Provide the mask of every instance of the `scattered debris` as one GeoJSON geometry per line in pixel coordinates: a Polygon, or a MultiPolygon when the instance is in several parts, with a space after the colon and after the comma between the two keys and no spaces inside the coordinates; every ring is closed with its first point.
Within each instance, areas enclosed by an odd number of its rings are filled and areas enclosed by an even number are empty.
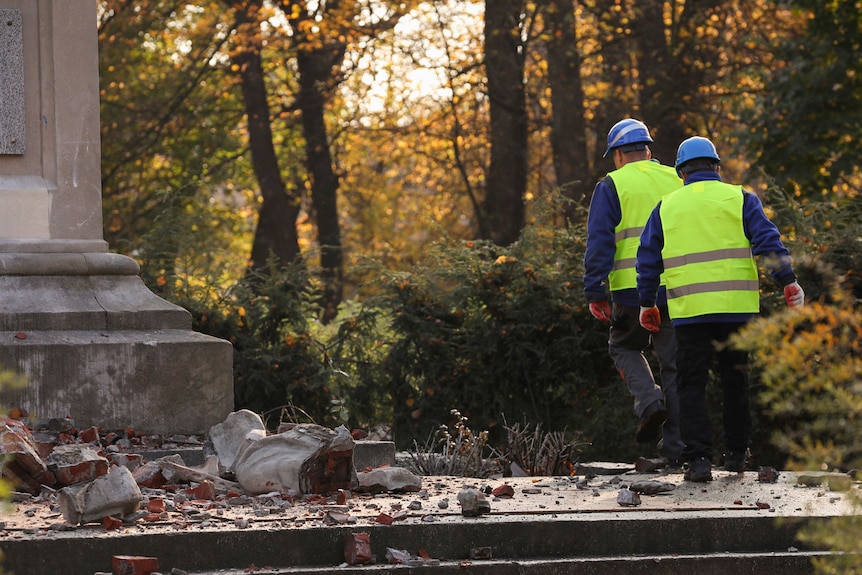
{"type": "Polygon", "coordinates": [[[386,466],[364,471],[357,472],[358,490],[367,493],[398,492],[418,492],[421,488],[422,481],[421,477],[402,467],[390,467],[386,466]]]}
{"type": "Polygon", "coordinates": [[[491,492],[494,497],[506,498],[510,498],[514,496],[514,489],[511,485],[503,484],[493,489],[491,492]]]}
{"type": "Polygon", "coordinates": [[[640,494],[651,495],[672,491],[676,488],[676,485],[672,483],[650,480],[646,480],[642,481],[636,481],[631,484],[629,488],[630,490],[640,494]]]}
{"type": "Polygon", "coordinates": [[[137,511],[143,496],[131,472],[127,468],[114,467],[110,472],[90,482],[73,485],[59,490],[58,500],[63,517],[71,524],[76,525],[100,520],[107,516],[118,516],[123,517],[137,511]]]}
{"type": "Polygon", "coordinates": [[[375,563],[375,556],[371,553],[370,536],[368,532],[358,532],[356,533],[348,533],[345,537],[345,560],[348,565],[358,565],[371,564],[375,563]]]}
{"type": "Polygon", "coordinates": [[[310,493],[327,493],[343,489],[355,489],[358,483],[352,461],[354,441],[347,427],[341,426],[335,430],[312,424],[300,424],[285,432],[260,438],[246,445],[239,454],[234,464],[236,479],[248,493],[257,494],[284,489],[301,494],[310,493]]]}
{"type": "Polygon", "coordinates": [[[408,551],[396,549],[386,547],[386,559],[391,564],[405,565],[409,567],[426,567],[439,566],[439,560],[431,558],[424,549],[419,551],[420,555],[411,555],[408,551]]]}
{"type": "MultiPolygon", "coordinates": [[[[17,516],[2,523],[0,536],[49,536],[58,531],[111,531],[108,537],[122,535],[121,529],[222,529],[293,528],[310,526],[391,525],[401,520],[411,523],[453,520],[453,516],[477,517],[491,512],[490,496],[494,496],[495,515],[527,513],[545,514],[619,511],[621,505],[640,512],[680,506],[679,497],[640,499],[640,494],[653,495],[683,486],[681,476],[664,474],[665,483],[624,471],[612,478],[600,478],[601,474],[534,479],[506,478],[506,482],[459,487],[460,479],[436,477],[422,489],[423,479],[400,467],[382,467],[355,472],[350,456],[332,455],[333,438],[344,437],[348,446],[354,437],[345,430],[312,429],[296,424],[276,435],[295,434],[300,445],[294,456],[280,460],[296,467],[295,475],[305,477],[305,485],[330,486],[326,493],[307,492],[280,482],[260,491],[247,489],[220,461],[223,449],[232,449],[234,471],[242,472],[246,450],[259,448],[268,436],[254,438],[256,426],[246,415],[239,418],[246,426],[227,427],[245,435],[230,448],[227,435],[201,450],[209,455],[200,466],[187,466],[180,455],[162,447],[153,450],[150,439],[129,429],[110,432],[92,428],[78,432],[69,418],[52,420],[33,432],[19,422],[0,422],[0,437],[15,437],[14,452],[29,454],[29,462],[18,461],[16,488],[27,493],[13,493],[13,499],[18,505],[17,516]],[[356,476],[356,483],[334,487],[344,475],[335,475],[346,467],[356,476]],[[64,486],[58,477],[94,477],[90,480],[64,486]],[[461,510],[448,509],[456,492],[461,510]],[[386,477],[366,484],[360,478],[386,477]],[[406,498],[398,493],[417,493],[406,498]]],[[[774,512],[798,505],[779,495],[752,497],[721,492],[716,481],[707,497],[686,489],[683,505],[687,508],[715,509],[730,503],[759,514],[761,509],[774,512]]],[[[834,487],[852,479],[850,474],[786,474],[779,489],[796,484],[834,487]]],[[[374,563],[369,541],[353,533],[345,538],[345,560],[353,566],[374,563]]],[[[397,548],[390,554],[409,566],[431,566],[437,562],[420,549],[418,557],[397,548]]],[[[771,468],[760,468],[758,482],[778,483],[778,472],[771,468]]],[[[491,547],[472,547],[469,560],[490,559],[491,547]]],[[[844,496],[837,495],[819,500],[831,506],[844,505],[844,496]]],[[[269,448],[288,451],[291,441],[273,441],[269,448]]],[[[198,438],[179,439],[181,445],[205,446],[198,438]]],[[[755,477],[749,474],[731,486],[752,485],[755,477]]],[[[583,469],[613,468],[607,464],[588,464],[583,469]]]]}
{"type": "Polygon", "coordinates": [[[222,423],[212,426],[208,433],[207,440],[204,445],[204,453],[210,455],[217,455],[222,475],[232,475],[235,471],[235,462],[244,449],[257,440],[266,436],[266,428],[259,415],[249,410],[244,409],[230,413],[222,423]]]}
{"type": "Polygon", "coordinates": [[[485,495],[478,489],[474,487],[464,487],[458,494],[458,500],[461,506],[461,512],[464,517],[477,517],[491,512],[491,507],[485,495]]]}
{"type": "Polygon", "coordinates": [[[852,488],[853,480],[849,474],[841,473],[818,473],[816,474],[802,474],[797,477],[797,482],[802,485],[811,486],[827,485],[829,491],[847,491],[852,488]]]}
{"type": "Polygon", "coordinates": [[[386,549],[385,556],[387,560],[390,564],[406,564],[411,558],[410,553],[405,550],[400,550],[387,547],[386,549]]]}
{"type": "Polygon", "coordinates": [[[46,460],[47,466],[54,474],[59,484],[70,485],[90,481],[108,473],[109,463],[105,457],[101,456],[94,446],[87,444],[68,444],[55,446],[46,460]]]}
{"type": "Polygon", "coordinates": [[[622,488],[618,493],[617,499],[617,503],[621,506],[639,506],[642,502],[640,497],[638,493],[631,490],[627,488],[622,488]]]}
{"type": "Polygon", "coordinates": [[[641,473],[650,472],[665,467],[667,463],[667,460],[663,458],[650,458],[638,457],[635,463],[635,470],[641,473]]]}
{"type": "Polygon", "coordinates": [[[154,557],[133,556],[119,555],[112,558],[112,568],[114,575],[150,575],[159,571],[159,567],[158,558],[154,557]]]}
{"type": "Polygon", "coordinates": [[[50,471],[38,452],[36,443],[29,429],[20,421],[9,418],[4,418],[0,423],[0,444],[3,454],[13,456],[2,465],[2,475],[10,481],[15,487],[33,495],[38,494],[43,485],[51,486],[56,483],[56,477],[50,471]]]}
{"type": "Polygon", "coordinates": [[[771,467],[759,467],[758,472],[758,482],[765,483],[776,483],[780,474],[775,468],[771,467]]]}

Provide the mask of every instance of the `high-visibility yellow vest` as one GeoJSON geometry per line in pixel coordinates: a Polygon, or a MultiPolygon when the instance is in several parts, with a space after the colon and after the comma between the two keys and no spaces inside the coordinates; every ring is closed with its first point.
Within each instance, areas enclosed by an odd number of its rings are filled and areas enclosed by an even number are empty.
{"type": "Polygon", "coordinates": [[[662,254],[668,299],[668,310],[671,318],[686,318],[711,314],[730,313],[759,313],[758,275],[749,240],[745,235],[742,215],[744,198],[742,188],[717,181],[703,181],[689,184],[666,197],[662,202],[660,214],[664,236],[664,246],[662,254]]]}
{"type": "Polygon", "coordinates": [[[615,229],[615,237],[616,249],[613,267],[608,277],[609,287],[612,291],[637,287],[635,265],[641,232],[652,210],[664,196],[682,186],[682,182],[676,173],[675,169],[653,161],[637,161],[628,163],[619,169],[607,174],[614,182],[620,203],[622,217],[615,229]]]}

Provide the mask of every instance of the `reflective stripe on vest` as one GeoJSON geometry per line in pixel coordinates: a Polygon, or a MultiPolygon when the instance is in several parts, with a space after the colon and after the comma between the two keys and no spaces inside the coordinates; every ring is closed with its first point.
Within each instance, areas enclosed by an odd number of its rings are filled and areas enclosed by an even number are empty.
{"type": "Polygon", "coordinates": [[[759,313],[758,275],[749,240],[745,235],[742,216],[744,197],[742,188],[717,181],[703,181],[687,185],[663,200],[660,210],[664,238],[663,259],[668,295],[668,308],[671,318],[683,318],[722,313],[759,313]]]}
{"type": "Polygon", "coordinates": [[[610,291],[615,291],[636,287],[636,276],[635,263],[642,229],[654,207],[664,196],[682,186],[682,182],[676,174],[675,169],[653,161],[646,160],[627,163],[621,168],[608,174],[614,183],[620,203],[622,217],[615,229],[615,237],[616,249],[613,266],[608,278],[610,291]]]}

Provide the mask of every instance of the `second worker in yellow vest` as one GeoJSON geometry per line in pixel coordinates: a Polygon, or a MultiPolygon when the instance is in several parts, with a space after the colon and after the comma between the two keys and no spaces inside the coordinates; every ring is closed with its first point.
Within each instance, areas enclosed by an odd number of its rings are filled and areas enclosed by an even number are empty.
{"type": "Polygon", "coordinates": [[[764,212],[759,198],[741,187],[721,182],[720,159],[712,142],[704,137],[693,137],[682,142],[677,153],[676,168],[686,184],[664,198],[652,211],[641,235],[637,258],[637,286],[641,304],[640,324],[652,331],[660,330],[666,322],[655,306],[661,283],[666,285],[668,311],[677,335],[677,386],[680,400],[682,456],[687,465],[684,479],[697,482],[710,481],[713,455],[712,428],[707,406],[706,389],[714,358],[717,362],[722,391],[723,444],[725,448],[724,467],[726,471],[744,472],[749,454],[751,424],[747,353],[722,344],[759,312],[758,272],[753,256],[759,256],[773,279],[783,287],[787,304],[792,307],[804,305],[804,293],[796,280],[788,250],[782,243],[779,230],[764,212]]]}

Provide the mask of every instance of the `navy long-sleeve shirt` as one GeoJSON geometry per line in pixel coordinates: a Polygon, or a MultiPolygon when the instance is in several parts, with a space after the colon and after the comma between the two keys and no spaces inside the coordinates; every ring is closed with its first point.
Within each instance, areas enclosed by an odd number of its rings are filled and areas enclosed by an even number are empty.
{"type": "MultiPolygon", "coordinates": [[[[743,221],[744,233],[751,243],[752,255],[763,256],[763,261],[770,276],[781,286],[786,286],[796,281],[789,252],[782,242],[778,228],[765,214],[760,199],[754,194],[744,190],[743,211],[743,221]]],[[[664,270],[661,252],[664,246],[664,237],[659,208],[660,203],[652,212],[642,232],[637,258],[638,285],[637,289],[641,307],[651,307],[658,304],[659,277],[664,270]]],[[[673,319],[674,326],[708,322],[745,322],[751,320],[752,314],[713,314],[686,318],[673,319]]],[[[721,181],[720,173],[711,171],[700,171],[688,176],[686,185],[700,181],[713,180],[721,181]]]]}

